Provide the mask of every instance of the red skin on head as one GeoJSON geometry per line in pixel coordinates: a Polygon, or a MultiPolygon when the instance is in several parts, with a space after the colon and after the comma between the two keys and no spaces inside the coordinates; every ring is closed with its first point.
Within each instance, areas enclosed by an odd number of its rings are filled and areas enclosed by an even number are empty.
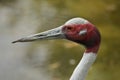
{"type": "Polygon", "coordinates": [[[94,27],[94,25],[90,23],[86,23],[88,24],[84,24],[70,25],[65,25],[62,30],[68,40],[69,40],[82,44],[87,48],[85,52],[87,53],[92,52],[97,53],[100,43],[100,38],[101,40],[100,34],[96,27],[94,27]],[[81,30],[85,30],[83,29],[87,29],[87,33],[83,35],[79,35],[79,33],[81,30]]]}

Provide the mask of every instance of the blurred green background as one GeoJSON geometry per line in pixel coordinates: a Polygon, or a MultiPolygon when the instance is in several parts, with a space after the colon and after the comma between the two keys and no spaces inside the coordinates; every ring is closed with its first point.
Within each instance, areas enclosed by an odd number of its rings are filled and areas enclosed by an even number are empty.
{"type": "Polygon", "coordinates": [[[61,40],[39,41],[30,43],[16,44],[11,44],[12,41],[25,36],[43,31],[53,28],[57,27],[63,24],[68,20],[74,17],[82,17],[88,20],[95,25],[100,30],[102,37],[102,41],[101,45],[96,62],[94,63],[90,69],[88,74],[86,80],[120,80],[120,25],[120,0],[0,0],[0,80],[68,80],[72,73],[74,69],[80,60],[84,52],[84,47],[72,42],[65,40],[61,40]]]}

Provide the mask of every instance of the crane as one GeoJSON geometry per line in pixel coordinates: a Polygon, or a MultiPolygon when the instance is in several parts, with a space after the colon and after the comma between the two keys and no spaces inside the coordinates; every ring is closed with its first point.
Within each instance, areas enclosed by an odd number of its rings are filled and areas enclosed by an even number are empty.
{"type": "Polygon", "coordinates": [[[81,60],[78,64],[74,71],[73,72],[71,78],[70,76],[70,80],[84,80],[87,74],[90,67],[94,62],[97,56],[97,52],[98,52],[101,40],[101,36],[100,33],[96,27],[91,23],[87,20],[83,18],[75,17],[77,18],[73,18],[69,20],[62,25],[56,28],[50,30],[35,34],[22,38],[12,42],[12,43],[21,42],[27,42],[39,40],[43,40],[58,39],[65,39],[70,40],[79,44],[80,44],[84,45],[86,49],[81,60]]]}

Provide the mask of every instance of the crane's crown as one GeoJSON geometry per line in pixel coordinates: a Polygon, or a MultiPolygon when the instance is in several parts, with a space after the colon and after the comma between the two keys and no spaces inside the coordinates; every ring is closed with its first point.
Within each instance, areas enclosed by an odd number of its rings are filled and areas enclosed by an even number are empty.
{"type": "Polygon", "coordinates": [[[88,22],[88,21],[82,18],[73,18],[69,20],[65,23],[65,25],[69,25],[80,24],[87,24],[88,22]]]}

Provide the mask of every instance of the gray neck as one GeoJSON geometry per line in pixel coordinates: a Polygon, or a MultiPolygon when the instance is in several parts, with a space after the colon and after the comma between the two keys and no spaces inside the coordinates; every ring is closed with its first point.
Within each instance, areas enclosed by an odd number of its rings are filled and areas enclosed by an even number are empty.
{"type": "Polygon", "coordinates": [[[97,55],[95,54],[97,53],[93,53],[91,52],[89,53],[84,53],[84,54],[80,62],[75,69],[70,79],[71,80],[84,80],[90,67],[93,63],[95,60],[97,55]]]}

